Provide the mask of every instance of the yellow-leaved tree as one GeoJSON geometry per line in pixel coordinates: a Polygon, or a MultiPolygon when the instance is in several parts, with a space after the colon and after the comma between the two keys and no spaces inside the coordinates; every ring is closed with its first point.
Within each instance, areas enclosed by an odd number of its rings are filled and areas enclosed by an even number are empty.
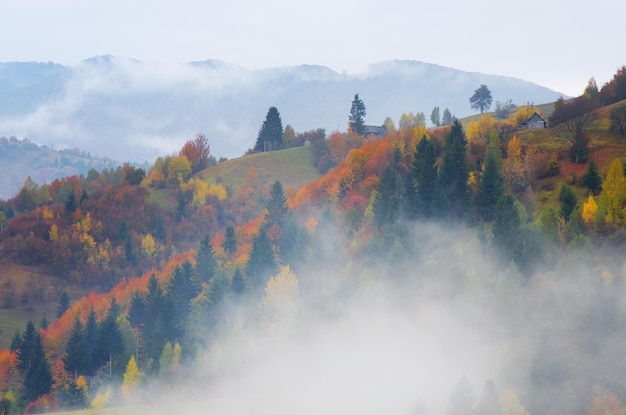
{"type": "Polygon", "coordinates": [[[122,396],[126,401],[130,401],[133,397],[133,393],[141,382],[143,378],[143,374],[138,367],[134,356],[131,357],[127,365],[126,370],[123,377],[124,379],[123,383],[120,388],[122,396]]]}
{"type": "Polygon", "coordinates": [[[501,403],[502,415],[529,415],[529,413],[520,403],[518,398],[516,394],[510,391],[506,391],[501,398],[501,403]]]}
{"type": "Polygon", "coordinates": [[[600,217],[608,224],[613,225],[618,225],[626,223],[626,180],[622,163],[617,159],[612,161],[607,170],[606,177],[602,185],[602,191],[599,196],[599,204],[598,208],[600,217]]]}
{"type": "Polygon", "coordinates": [[[479,141],[488,142],[491,131],[497,130],[497,124],[495,120],[492,116],[488,115],[481,115],[477,120],[473,120],[468,123],[466,130],[466,137],[469,142],[475,141],[479,141]]]}
{"type": "Polygon", "coordinates": [[[518,195],[522,194],[525,190],[527,186],[526,173],[523,165],[521,145],[516,135],[509,141],[507,148],[507,158],[503,161],[502,170],[502,176],[508,188],[513,194],[518,195]]]}
{"type": "Polygon", "coordinates": [[[265,324],[269,331],[274,333],[278,333],[286,331],[294,327],[301,309],[301,302],[299,292],[299,284],[297,276],[293,273],[288,265],[280,268],[280,272],[275,276],[269,279],[266,285],[264,295],[262,301],[259,306],[259,313],[261,321],[265,324]]]}
{"type": "Polygon", "coordinates": [[[597,204],[594,199],[593,195],[589,194],[587,202],[583,203],[583,208],[582,217],[583,221],[588,224],[593,222],[598,208],[597,204]]]}

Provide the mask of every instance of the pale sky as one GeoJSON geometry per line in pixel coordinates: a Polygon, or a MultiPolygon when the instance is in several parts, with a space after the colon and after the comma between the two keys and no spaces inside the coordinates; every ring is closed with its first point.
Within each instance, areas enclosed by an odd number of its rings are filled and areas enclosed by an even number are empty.
{"type": "Polygon", "coordinates": [[[304,64],[318,64],[351,74],[365,71],[369,64],[395,59],[417,60],[469,71],[516,77],[543,85],[569,95],[580,95],[591,77],[595,78],[600,88],[626,61],[624,42],[626,38],[626,0],[573,1],[569,0],[525,0],[512,2],[501,0],[318,0],[306,2],[294,0],[0,0],[0,61],[50,61],[73,66],[83,59],[106,54],[152,62],[172,63],[216,59],[251,69],[304,64]]]}

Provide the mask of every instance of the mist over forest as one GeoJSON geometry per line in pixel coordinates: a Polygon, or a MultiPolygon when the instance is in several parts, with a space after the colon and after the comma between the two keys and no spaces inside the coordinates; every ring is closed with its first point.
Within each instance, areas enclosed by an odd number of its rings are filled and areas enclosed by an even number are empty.
{"type": "Polygon", "coordinates": [[[145,168],[127,163],[40,183],[29,178],[14,197],[0,201],[0,343],[0,402],[0,410],[8,414],[87,410],[97,414],[128,413],[294,413],[442,415],[616,414],[626,413],[623,353],[625,312],[626,184],[624,135],[626,122],[626,68],[622,68],[601,88],[591,79],[581,96],[543,106],[498,104],[491,113],[492,95],[487,85],[477,85],[468,102],[481,114],[464,120],[433,110],[429,129],[423,113],[403,112],[397,124],[390,118],[372,134],[365,123],[366,101],[354,92],[345,133],[321,128],[299,131],[283,125],[281,111],[271,106],[244,158],[216,161],[210,138],[201,133],[145,168]]]}

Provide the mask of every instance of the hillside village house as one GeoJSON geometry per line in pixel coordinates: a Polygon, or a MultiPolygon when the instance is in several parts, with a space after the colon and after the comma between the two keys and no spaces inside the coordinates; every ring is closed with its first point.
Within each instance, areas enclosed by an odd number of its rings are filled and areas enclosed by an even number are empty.
{"type": "Polygon", "coordinates": [[[384,125],[383,126],[365,125],[364,128],[364,133],[363,135],[367,137],[372,135],[376,137],[380,138],[384,137],[387,133],[387,131],[384,125]]]}
{"type": "Polygon", "coordinates": [[[528,120],[521,125],[521,128],[526,129],[541,129],[546,128],[547,124],[545,120],[537,113],[535,112],[528,120]]]}

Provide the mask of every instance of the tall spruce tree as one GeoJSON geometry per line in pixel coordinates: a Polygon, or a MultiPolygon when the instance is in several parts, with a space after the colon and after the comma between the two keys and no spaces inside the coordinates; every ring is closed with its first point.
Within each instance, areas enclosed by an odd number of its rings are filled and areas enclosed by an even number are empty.
{"type": "Polygon", "coordinates": [[[124,368],[124,362],[119,360],[122,356],[126,347],[122,333],[117,320],[121,310],[114,297],[113,297],[108,311],[105,317],[100,323],[98,329],[98,349],[100,361],[100,366],[108,365],[110,375],[113,371],[113,367],[117,370],[124,368]]]}
{"type": "Polygon", "coordinates": [[[258,234],[254,236],[251,249],[246,267],[247,286],[250,291],[256,293],[262,290],[270,276],[276,271],[277,267],[275,260],[271,242],[268,237],[266,229],[262,226],[258,234]]]}
{"type": "Polygon", "coordinates": [[[559,193],[560,211],[560,216],[567,222],[569,222],[571,214],[575,210],[577,203],[577,198],[575,194],[571,188],[562,183],[560,189],[559,193]]]}
{"type": "Polygon", "coordinates": [[[424,135],[418,144],[414,162],[412,167],[415,171],[417,184],[416,185],[417,196],[416,205],[418,214],[426,218],[432,217],[433,207],[437,185],[437,178],[436,157],[434,145],[424,135]]]}
{"type": "Polygon", "coordinates": [[[207,234],[201,241],[196,256],[195,274],[198,284],[207,283],[212,279],[215,274],[217,264],[214,251],[209,235],[207,234]]]}
{"type": "Polygon", "coordinates": [[[237,242],[234,228],[232,225],[228,225],[225,230],[223,244],[222,242],[222,247],[226,253],[230,255],[236,252],[237,248],[237,242]]]}
{"type": "Polygon", "coordinates": [[[93,376],[100,366],[100,362],[98,350],[98,340],[99,330],[95,311],[91,309],[88,315],[84,330],[85,350],[85,375],[89,376],[93,376]]]}
{"type": "Polygon", "coordinates": [[[602,188],[602,178],[598,170],[596,163],[592,160],[589,164],[587,169],[581,179],[581,184],[589,189],[590,192],[595,196],[601,192],[602,188]]]}
{"type": "Polygon", "coordinates": [[[439,186],[439,195],[447,216],[454,219],[463,220],[466,216],[469,210],[469,189],[467,184],[468,174],[468,170],[466,162],[466,150],[467,142],[463,128],[459,120],[454,120],[450,131],[446,138],[446,143],[441,172],[438,178],[439,186]]]}
{"type": "Polygon", "coordinates": [[[282,184],[278,180],[275,181],[270,190],[270,198],[267,204],[268,215],[267,215],[265,223],[268,228],[274,225],[282,226],[283,223],[288,213],[289,209],[286,202],[286,198],[282,184]]]}
{"type": "Polygon", "coordinates": [[[478,187],[478,192],[476,196],[476,207],[482,220],[487,221],[492,221],[495,216],[495,208],[499,199],[504,191],[504,185],[503,180],[497,165],[496,157],[488,151],[485,155],[485,162],[484,167],[478,187]]]}
{"type": "Polygon", "coordinates": [[[62,291],[59,297],[59,299],[56,312],[56,318],[60,318],[70,306],[70,301],[68,293],[66,291],[62,291]]]}
{"type": "Polygon", "coordinates": [[[519,265],[522,256],[523,244],[523,237],[518,209],[513,196],[508,193],[504,193],[500,198],[496,206],[495,213],[495,219],[493,227],[493,246],[501,253],[504,265],[512,261],[519,265]]]}
{"type": "Polygon", "coordinates": [[[269,109],[265,120],[262,125],[258,135],[254,150],[259,151],[266,151],[277,150],[282,148],[283,127],[281,118],[277,108],[272,106],[269,109]]]}
{"type": "Polygon", "coordinates": [[[54,382],[48,360],[43,347],[43,342],[40,333],[36,330],[30,349],[30,354],[27,367],[24,373],[23,388],[23,399],[27,402],[33,402],[37,397],[50,393],[54,382]]]}
{"type": "Polygon", "coordinates": [[[72,375],[75,381],[79,375],[86,374],[86,364],[87,360],[86,353],[85,334],[83,325],[80,318],[76,317],[73,324],[65,349],[65,354],[62,359],[65,371],[72,375]]]}
{"type": "Polygon", "coordinates": [[[373,206],[373,217],[375,226],[380,230],[387,225],[393,224],[398,217],[401,203],[401,190],[400,181],[392,161],[384,168],[374,194],[373,206]]]}
{"type": "Polygon", "coordinates": [[[356,134],[363,135],[365,131],[365,124],[366,108],[364,103],[359,97],[358,92],[354,97],[351,107],[349,118],[349,129],[356,134]]]}

